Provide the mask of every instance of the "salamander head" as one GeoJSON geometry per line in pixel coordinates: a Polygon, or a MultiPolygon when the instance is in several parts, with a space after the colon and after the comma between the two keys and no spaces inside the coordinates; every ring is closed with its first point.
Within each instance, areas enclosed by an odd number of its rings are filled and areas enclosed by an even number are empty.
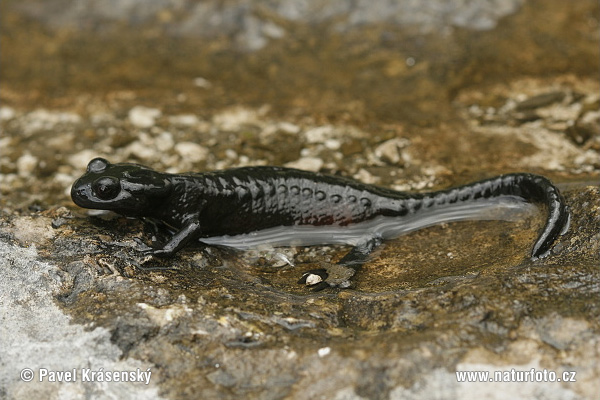
{"type": "Polygon", "coordinates": [[[72,200],[80,207],[96,209],[112,210],[126,216],[143,216],[150,215],[160,207],[160,199],[168,196],[171,191],[171,183],[167,175],[137,164],[124,163],[112,164],[102,158],[95,158],[89,162],[86,173],[73,184],[71,191],[72,200]]]}

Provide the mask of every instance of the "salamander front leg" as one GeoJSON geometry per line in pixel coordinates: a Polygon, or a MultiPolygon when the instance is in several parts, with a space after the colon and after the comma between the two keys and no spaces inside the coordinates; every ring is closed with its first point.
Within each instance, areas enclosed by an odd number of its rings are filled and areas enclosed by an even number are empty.
{"type": "Polygon", "coordinates": [[[201,228],[199,222],[193,221],[185,225],[179,232],[178,232],[161,248],[152,248],[144,250],[144,254],[148,255],[164,257],[168,257],[173,255],[192,241],[197,240],[201,232],[201,228]]]}
{"type": "Polygon", "coordinates": [[[351,283],[350,279],[354,276],[356,272],[368,259],[372,251],[382,243],[381,237],[372,237],[351,249],[338,263],[332,264],[324,262],[320,262],[322,268],[310,270],[304,273],[298,282],[300,284],[304,284],[310,287],[315,291],[319,291],[329,287],[335,287],[346,288],[350,287],[351,283]]]}

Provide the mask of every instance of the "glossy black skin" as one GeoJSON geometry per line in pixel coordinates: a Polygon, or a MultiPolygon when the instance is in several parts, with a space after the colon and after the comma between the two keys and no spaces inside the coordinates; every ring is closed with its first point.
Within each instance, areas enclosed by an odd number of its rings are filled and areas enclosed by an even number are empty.
{"type": "MultiPolygon", "coordinates": [[[[71,193],[73,201],[80,207],[111,210],[128,217],[147,217],[162,221],[178,231],[163,248],[153,249],[150,253],[156,255],[172,255],[191,241],[201,240],[205,237],[242,234],[280,226],[305,225],[337,225],[341,227],[371,219],[377,216],[401,217],[409,213],[427,213],[427,209],[448,203],[465,202],[506,195],[518,196],[530,201],[544,204],[548,210],[547,222],[532,250],[533,259],[547,254],[552,244],[568,223],[569,211],[557,188],[547,179],[542,176],[524,173],[508,174],[456,188],[428,193],[411,194],[365,184],[345,178],[280,167],[250,167],[203,173],[169,174],[157,172],[141,165],[125,163],[112,164],[101,158],[91,160],[85,174],[74,183],[71,193]]],[[[375,238],[353,252],[346,260],[351,262],[356,254],[365,256],[382,241],[375,238]]]]}

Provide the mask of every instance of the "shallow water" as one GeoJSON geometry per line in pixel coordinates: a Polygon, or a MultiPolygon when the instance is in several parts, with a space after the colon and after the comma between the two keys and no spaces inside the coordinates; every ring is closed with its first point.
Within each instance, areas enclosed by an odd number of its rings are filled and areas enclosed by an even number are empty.
{"type": "Polygon", "coordinates": [[[347,226],[320,226],[316,227],[303,225],[283,226],[242,235],[202,238],[201,242],[208,244],[227,246],[239,249],[246,249],[264,245],[277,246],[302,246],[340,244],[358,245],[374,237],[380,237],[386,240],[396,238],[404,234],[427,227],[444,223],[469,220],[495,220],[514,221],[522,219],[527,215],[532,213],[534,206],[515,196],[505,196],[466,203],[457,203],[448,205],[444,207],[434,207],[401,217],[388,217],[380,216],[368,221],[347,226]]]}

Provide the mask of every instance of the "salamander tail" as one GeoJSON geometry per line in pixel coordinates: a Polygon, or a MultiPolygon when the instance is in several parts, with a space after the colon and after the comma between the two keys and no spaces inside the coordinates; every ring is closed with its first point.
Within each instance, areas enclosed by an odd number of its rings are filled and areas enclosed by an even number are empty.
{"type": "Polygon", "coordinates": [[[570,211],[558,189],[552,182],[543,176],[526,173],[512,173],[489,179],[470,185],[471,194],[474,198],[481,197],[493,197],[505,195],[519,196],[527,201],[543,204],[547,209],[547,217],[546,222],[532,249],[531,255],[532,259],[542,258],[548,255],[553,244],[557,238],[568,230],[570,219],[570,211]]]}
{"type": "Polygon", "coordinates": [[[538,201],[546,205],[548,214],[545,225],[533,247],[531,255],[533,259],[546,257],[549,253],[553,244],[559,236],[566,233],[570,224],[570,211],[558,189],[546,178],[538,175],[528,174],[514,174],[515,178],[519,183],[519,186],[523,192],[523,197],[528,200],[538,201]]]}

